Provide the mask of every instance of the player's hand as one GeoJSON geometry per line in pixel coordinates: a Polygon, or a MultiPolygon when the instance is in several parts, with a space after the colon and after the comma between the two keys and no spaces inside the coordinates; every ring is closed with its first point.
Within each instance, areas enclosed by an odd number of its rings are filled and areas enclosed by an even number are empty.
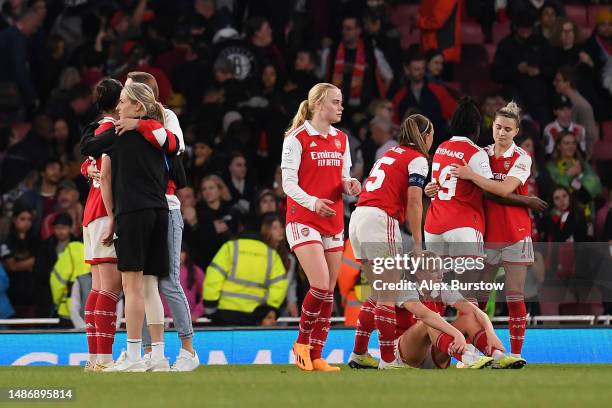
{"type": "Polygon", "coordinates": [[[358,180],[354,179],[355,178],[352,178],[344,180],[343,185],[343,189],[345,193],[352,196],[357,195],[360,193],[361,189],[361,185],[358,180]]]}
{"type": "Polygon", "coordinates": [[[87,167],[87,176],[92,180],[98,183],[100,183],[100,173],[96,166],[95,165],[95,161],[91,161],[93,162],[87,167]]]}
{"type": "Polygon", "coordinates": [[[114,240],[115,226],[115,222],[114,217],[111,216],[111,220],[107,228],[107,229],[106,233],[102,236],[106,236],[105,237],[102,242],[104,246],[108,246],[107,247],[112,245],[114,240]]]}
{"type": "Polygon", "coordinates": [[[333,209],[328,206],[335,204],[334,203],[334,202],[330,200],[326,199],[317,199],[315,203],[315,212],[319,215],[323,217],[330,217],[335,215],[337,213],[333,209]]]}
{"type": "Polygon", "coordinates": [[[125,119],[120,119],[115,122],[115,126],[116,134],[121,135],[126,132],[128,131],[137,129],[138,125],[139,119],[127,118],[123,118],[125,119]]]}
{"type": "Polygon", "coordinates": [[[440,187],[439,187],[436,180],[432,180],[426,185],[424,189],[424,193],[429,197],[432,198],[436,196],[440,187]]]}
{"type": "Polygon", "coordinates": [[[499,350],[505,353],[505,349],[502,343],[497,336],[493,333],[487,333],[487,340],[486,353],[487,355],[491,355],[494,348],[495,349],[499,350]]]}
{"type": "Polygon", "coordinates": [[[449,349],[450,352],[454,354],[457,353],[457,354],[461,354],[465,351],[464,350],[467,345],[465,338],[462,333],[458,333],[455,337],[454,335],[454,341],[450,344],[449,349]]]}
{"type": "Polygon", "coordinates": [[[542,200],[538,197],[534,196],[529,196],[528,199],[528,207],[533,210],[537,212],[542,212],[547,209],[549,205],[546,201],[542,200]]]}
{"type": "Polygon", "coordinates": [[[462,179],[471,180],[475,173],[473,171],[462,158],[463,166],[456,163],[451,164],[451,168],[450,172],[452,176],[462,179]]]}

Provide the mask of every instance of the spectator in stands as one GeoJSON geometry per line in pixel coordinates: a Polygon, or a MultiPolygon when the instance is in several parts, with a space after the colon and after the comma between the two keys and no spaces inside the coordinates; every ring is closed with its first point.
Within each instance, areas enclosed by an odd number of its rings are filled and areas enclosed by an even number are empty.
{"type": "Polygon", "coordinates": [[[375,8],[368,8],[362,17],[364,31],[366,40],[370,41],[376,49],[380,49],[394,72],[401,72],[401,57],[400,34],[394,26],[383,21],[383,11],[375,8]]]}
{"type": "Polygon", "coordinates": [[[417,25],[421,31],[421,48],[425,51],[432,49],[439,49],[443,52],[444,58],[447,62],[458,63],[461,61],[461,28],[462,2],[458,0],[425,0],[420,2],[419,16],[417,21],[417,25]]]}
{"type": "Polygon", "coordinates": [[[245,33],[249,43],[255,55],[256,61],[256,75],[260,75],[263,71],[264,63],[267,61],[273,64],[281,77],[285,76],[285,63],[284,58],[281,52],[273,42],[273,35],[272,28],[269,22],[266,18],[260,16],[256,16],[249,19],[245,24],[245,33]]]}
{"type": "Polygon", "coordinates": [[[288,284],[285,267],[281,258],[275,250],[264,243],[259,235],[255,233],[245,233],[239,238],[225,243],[216,254],[207,269],[204,283],[203,296],[206,313],[216,325],[255,325],[255,316],[253,312],[260,306],[270,306],[278,311],[286,297],[288,284]]]}
{"type": "Polygon", "coordinates": [[[430,49],[425,53],[426,63],[426,77],[429,82],[439,84],[443,83],[442,77],[442,73],[444,68],[444,58],[443,54],[440,50],[436,49],[430,49]]]}
{"type": "Polygon", "coordinates": [[[201,180],[206,176],[213,174],[219,174],[222,170],[226,161],[225,155],[221,152],[214,148],[211,126],[203,125],[194,125],[192,129],[196,139],[193,143],[193,154],[186,168],[186,170],[190,177],[190,181],[193,186],[198,186],[201,180]]]}
{"type": "Polygon", "coordinates": [[[128,60],[122,75],[119,76],[120,81],[124,84],[129,72],[145,72],[152,75],[156,81],[158,89],[158,100],[163,104],[167,104],[169,99],[173,92],[171,83],[165,72],[159,68],[151,65],[151,52],[144,46],[138,43],[134,43],[131,47],[127,49],[128,60]]]}
{"type": "Polygon", "coordinates": [[[571,133],[575,136],[582,154],[586,156],[586,131],[584,127],[572,121],[572,105],[571,101],[568,97],[561,95],[555,95],[553,102],[553,110],[556,120],[550,123],[545,127],[543,132],[545,151],[547,155],[552,155],[556,140],[562,131],[566,131],[571,133]]]}
{"type": "Polygon", "coordinates": [[[480,134],[478,141],[478,146],[484,147],[494,143],[492,132],[492,128],[495,117],[495,113],[505,105],[504,99],[496,93],[491,93],[484,96],[480,109],[482,117],[482,122],[480,134]]]}
{"type": "Polygon", "coordinates": [[[68,214],[72,219],[72,225],[71,233],[76,237],[82,237],[82,232],[83,206],[79,201],[80,195],[79,191],[75,183],[70,180],[64,180],[58,184],[57,193],[57,204],[56,211],[45,217],[41,226],[41,239],[44,240],[53,234],[53,227],[55,217],[60,214],[68,214]]]}
{"type": "Polygon", "coordinates": [[[372,140],[378,147],[375,154],[375,160],[379,159],[390,149],[398,145],[398,143],[393,136],[391,127],[392,123],[390,120],[379,117],[374,117],[370,122],[370,128],[372,140]]]}
{"type": "Polygon", "coordinates": [[[425,57],[421,54],[415,53],[411,53],[406,56],[404,63],[404,83],[400,85],[396,82],[395,92],[393,86],[390,92],[397,116],[395,121],[398,123],[404,118],[408,109],[415,108],[431,120],[436,130],[433,149],[444,140],[445,140],[448,134],[446,123],[452,115],[456,106],[456,101],[453,99],[445,88],[439,85],[430,83],[425,77],[426,67],[426,62],[425,57]]]}
{"type": "Polygon", "coordinates": [[[572,121],[584,126],[586,133],[586,154],[587,160],[591,156],[594,143],[599,139],[599,129],[595,119],[591,104],[580,94],[576,87],[575,73],[572,68],[567,66],[559,68],[556,74],[553,82],[556,92],[569,98],[572,104],[572,121]]]}
{"type": "Polygon", "coordinates": [[[85,127],[96,119],[98,114],[97,109],[93,102],[92,93],[90,87],[84,84],[77,84],[69,91],[68,108],[64,117],[69,125],[70,133],[74,135],[80,135],[85,127]]]}
{"type": "Polygon", "coordinates": [[[32,79],[30,69],[31,61],[28,38],[38,31],[44,17],[34,9],[24,11],[15,25],[4,29],[0,34],[0,53],[5,59],[5,63],[0,64],[1,101],[2,111],[17,111],[22,106],[31,111],[37,108],[40,102],[32,79]]]}
{"type": "Polygon", "coordinates": [[[33,270],[35,277],[35,286],[34,290],[36,302],[36,316],[43,317],[52,317],[54,307],[52,302],[49,281],[49,277],[51,273],[59,255],[63,252],[68,243],[76,239],[71,232],[74,224],[71,216],[65,213],[59,213],[53,218],[52,235],[46,239],[42,241],[40,246],[37,252],[33,270]]]}
{"type": "Polygon", "coordinates": [[[53,123],[52,156],[59,158],[63,165],[66,166],[72,153],[71,149],[76,141],[76,137],[71,137],[69,126],[65,119],[61,118],[57,118],[53,123]]]}
{"type": "Polygon", "coordinates": [[[551,39],[556,22],[560,14],[560,11],[558,3],[549,1],[546,1],[539,11],[539,15],[537,29],[540,35],[549,41],[551,39]]]}
{"type": "Polygon", "coordinates": [[[596,27],[591,36],[584,45],[584,50],[590,57],[593,62],[593,72],[594,86],[598,96],[600,106],[602,106],[600,120],[607,120],[612,118],[612,61],[612,21],[612,12],[609,8],[602,8],[596,17],[596,27]]]}
{"type": "Polygon", "coordinates": [[[227,187],[220,177],[211,174],[202,180],[200,186],[200,194],[201,200],[196,206],[197,222],[191,225],[188,221],[185,226],[185,238],[193,250],[194,259],[198,265],[206,268],[216,252],[224,242],[237,232],[237,216],[233,211],[229,203],[231,196],[227,187]]]}
{"type": "Polygon", "coordinates": [[[554,74],[553,70],[551,49],[547,41],[534,30],[535,16],[525,13],[518,16],[513,22],[513,32],[499,43],[495,54],[491,73],[494,80],[503,85],[522,101],[526,111],[542,126],[549,122],[549,96],[550,82],[554,74]]]}
{"type": "Polygon", "coordinates": [[[550,268],[547,275],[547,281],[565,280],[574,276],[576,268],[576,262],[574,248],[574,242],[583,242],[587,240],[587,225],[582,211],[577,208],[568,188],[561,186],[556,186],[553,191],[552,201],[553,205],[548,215],[543,218],[538,226],[541,241],[553,243],[548,248],[548,252],[545,257],[550,268]]]}
{"type": "Polygon", "coordinates": [[[34,229],[38,231],[43,220],[56,209],[58,185],[61,179],[63,165],[58,159],[52,158],[42,164],[39,171],[40,181],[33,189],[24,193],[17,201],[33,209],[34,213],[34,229]]]}
{"type": "Polygon", "coordinates": [[[230,202],[236,210],[244,214],[250,210],[251,202],[253,200],[255,191],[252,182],[247,176],[248,169],[246,159],[243,153],[235,152],[230,158],[228,168],[228,182],[229,192],[231,197],[230,202]]]}
{"type": "Polygon", "coordinates": [[[38,249],[39,243],[37,232],[33,228],[33,211],[26,207],[16,207],[13,212],[12,223],[6,241],[0,245],[0,258],[3,263],[11,283],[8,292],[9,298],[16,312],[16,317],[27,318],[35,316],[36,300],[32,295],[34,291],[35,277],[33,271],[35,260],[35,255],[38,249]]]}
{"type": "Polygon", "coordinates": [[[283,88],[285,95],[286,111],[291,112],[296,111],[300,103],[310,88],[316,84],[319,80],[316,75],[315,71],[317,64],[317,56],[311,49],[299,49],[296,55],[292,71],[289,74],[283,88]]]}
{"type": "MultiPolygon", "coordinates": [[[[594,209],[593,200],[598,196],[601,191],[601,186],[599,178],[588,163],[583,158],[578,150],[576,137],[571,133],[566,131],[562,131],[557,138],[552,158],[547,164],[547,168],[552,178],[555,183],[562,186],[572,193],[572,196],[583,212],[584,217],[591,226],[594,218],[594,209]]],[[[588,235],[593,236],[593,231],[591,230],[588,235]]]]}
{"type": "Polygon", "coordinates": [[[258,217],[262,217],[263,215],[271,213],[279,215],[278,206],[278,199],[274,191],[269,189],[263,189],[259,194],[256,201],[255,212],[258,217]]]}
{"type": "Polygon", "coordinates": [[[381,50],[377,49],[371,42],[364,39],[360,20],[353,16],[346,16],[342,21],[342,37],[340,42],[330,49],[324,49],[322,53],[322,71],[326,79],[341,89],[344,99],[343,106],[347,109],[357,110],[361,106],[366,105],[374,98],[385,93],[393,77],[393,73],[381,50]]]}
{"type": "MultiPolygon", "coordinates": [[[[188,246],[183,242],[180,257],[180,282],[188,302],[192,321],[204,316],[204,306],[202,300],[202,294],[205,275],[202,269],[193,262],[188,246]]],[[[170,310],[164,297],[162,296],[165,314],[166,317],[171,316],[170,310]]]]}

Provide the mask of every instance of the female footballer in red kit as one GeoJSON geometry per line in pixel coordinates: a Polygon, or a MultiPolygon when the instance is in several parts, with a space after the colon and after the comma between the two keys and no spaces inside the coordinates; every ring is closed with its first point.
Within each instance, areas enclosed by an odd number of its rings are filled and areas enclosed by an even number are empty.
{"type": "Polygon", "coordinates": [[[306,371],[340,371],[339,367],[330,366],[321,356],[330,326],[330,319],[333,306],[333,293],[340,267],[344,242],[343,232],[344,228],[342,194],[357,195],[361,189],[360,182],[350,177],[351,161],[347,135],[330,125],[340,121],[343,109],[341,91],[334,85],[327,83],[318,83],[310,89],[307,100],[302,102],[285,136],[281,163],[283,189],[287,196],[286,234],[290,247],[294,251],[308,278],[310,288],[303,302],[298,338],[293,347],[297,366],[306,371]]]}

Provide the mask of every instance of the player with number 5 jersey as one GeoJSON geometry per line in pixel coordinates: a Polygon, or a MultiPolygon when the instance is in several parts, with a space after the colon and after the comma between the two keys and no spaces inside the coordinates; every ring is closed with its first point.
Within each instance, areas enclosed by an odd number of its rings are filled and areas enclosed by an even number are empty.
{"type": "MultiPolygon", "coordinates": [[[[423,187],[428,173],[428,153],[433,141],[434,130],[431,121],[422,115],[417,114],[409,116],[402,124],[399,139],[399,145],[388,150],[374,165],[364,184],[356,209],[352,214],[349,225],[349,236],[356,259],[361,261],[367,271],[375,258],[392,257],[403,252],[400,228],[407,216],[415,247],[420,250],[422,246],[421,226],[423,209],[422,204],[423,187]]],[[[395,307],[393,299],[387,299],[374,293],[361,307],[357,323],[354,349],[349,361],[349,366],[353,368],[366,368],[393,369],[401,366],[396,360],[394,350],[395,328],[395,307]],[[378,329],[381,359],[378,364],[367,352],[368,340],[373,329],[378,329]]],[[[386,279],[393,280],[392,271],[388,271],[386,279]]]]}
{"type": "Polygon", "coordinates": [[[487,153],[476,145],[480,131],[481,116],[474,102],[469,98],[462,98],[451,120],[451,131],[454,136],[440,145],[433,156],[432,169],[432,183],[436,183],[439,189],[432,201],[427,213],[424,228],[426,245],[440,255],[459,256],[484,256],[483,236],[485,231],[485,219],[482,190],[471,181],[461,180],[451,174],[454,164],[461,165],[465,162],[474,172],[488,179],[493,177],[487,153]]]}

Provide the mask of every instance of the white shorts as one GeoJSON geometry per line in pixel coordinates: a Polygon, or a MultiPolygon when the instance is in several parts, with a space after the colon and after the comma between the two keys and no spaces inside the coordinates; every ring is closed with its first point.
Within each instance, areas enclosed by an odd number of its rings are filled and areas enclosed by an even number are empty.
{"type": "Polygon", "coordinates": [[[466,257],[485,257],[483,238],[482,232],[470,227],[463,227],[449,230],[441,234],[434,234],[424,231],[424,237],[427,249],[435,252],[439,255],[455,257],[463,256],[466,257]]]}
{"type": "Polygon", "coordinates": [[[486,248],[486,263],[493,265],[504,263],[520,265],[530,265],[534,263],[534,251],[531,237],[529,236],[522,240],[508,246],[501,248],[486,248]]]}
{"type": "Polygon", "coordinates": [[[117,258],[114,245],[106,246],[101,242],[106,238],[107,229],[109,224],[112,220],[110,216],[106,216],[94,220],[87,225],[83,227],[83,239],[85,250],[85,262],[92,265],[95,265],[103,263],[117,263],[117,258]]]}
{"type": "Polygon", "coordinates": [[[286,236],[291,250],[293,251],[299,247],[307,244],[318,243],[322,245],[325,252],[344,251],[344,240],[343,231],[333,236],[323,235],[323,236],[315,229],[307,225],[295,222],[289,222],[286,227],[286,236]]]}
{"type": "Polygon", "coordinates": [[[351,215],[349,226],[349,238],[353,249],[354,255],[357,260],[372,260],[376,258],[394,257],[395,255],[403,253],[401,232],[398,220],[391,217],[384,211],[376,207],[364,207],[357,207],[351,215]]]}

